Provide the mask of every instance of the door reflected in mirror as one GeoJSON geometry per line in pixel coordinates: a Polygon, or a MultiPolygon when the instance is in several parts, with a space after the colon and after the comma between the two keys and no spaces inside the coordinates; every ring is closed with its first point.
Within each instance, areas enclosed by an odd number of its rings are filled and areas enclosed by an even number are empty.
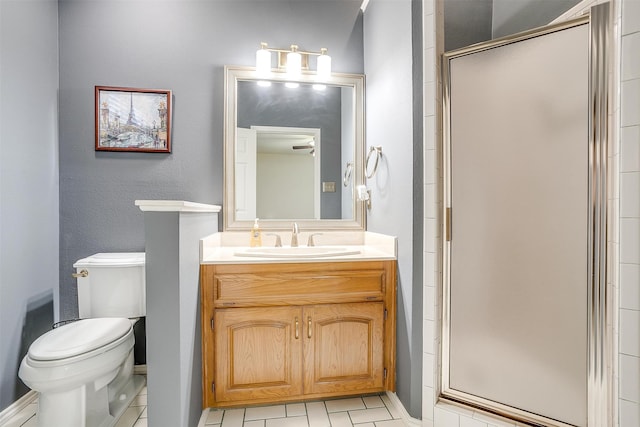
{"type": "Polygon", "coordinates": [[[293,220],[308,229],[364,229],[364,209],[354,196],[354,186],[363,181],[363,101],[364,77],[359,75],[338,75],[319,89],[313,80],[314,75],[304,75],[296,88],[287,87],[284,77],[276,72],[268,83],[255,79],[253,69],[244,67],[226,67],[225,138],[225,203],[224,230],[249,230],[255,218],[260,218],[262,227],[266,229],[288,228],[293,220]],[[349,164],[354,164],[351,180],[342,185],[349,164]]]}
{"type": "Polygon", "coordinates": [[[235,171],[236,218],[240,220],[267,219],[321,219],[321,194],[320,190],[321,162],[321,128],[302,128],[271,126],[251,126],[250,129],[239,127],[237,131],[235,171]]]}

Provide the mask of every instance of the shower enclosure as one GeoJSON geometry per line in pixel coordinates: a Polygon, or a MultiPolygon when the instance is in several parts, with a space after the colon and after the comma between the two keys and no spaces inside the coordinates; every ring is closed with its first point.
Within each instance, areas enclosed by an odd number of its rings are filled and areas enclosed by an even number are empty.
{"type": "Polygon", "coordinates": [[[608,4],[594,7],[588,17],[447,53],[443,59],[444,101],[444,211],[442,369],[441,398],[528,423],[545,426],[608,426],[610,336],[607,332],[606,264],[607,228],[607,51],[609,13],[608,4]]]}

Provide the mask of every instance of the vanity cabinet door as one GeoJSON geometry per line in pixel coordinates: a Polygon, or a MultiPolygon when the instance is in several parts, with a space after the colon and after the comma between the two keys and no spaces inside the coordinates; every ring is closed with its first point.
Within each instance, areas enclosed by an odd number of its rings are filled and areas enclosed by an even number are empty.
{"type": "Polygon", "coordinates": [[[352,393],[356,391],[370,392],[383,390],[384,371],[383,362],[383,341],[384,305],[381,301],[370,303],[351,303],[307,306],[302,310],[305,324],[304,345],[304,390],[306,394],[347,392],[352,393]]]}
{"type": "Polygon", "coordinates": [[[273,399],[302,395],[302,309],[298,307],[270,307],[268,308],[243,308],[219,309],[215,311],[215,357],[217,361],[215,372],[215,398],[217,402],[241,401],[266,398],[273,399]]]}

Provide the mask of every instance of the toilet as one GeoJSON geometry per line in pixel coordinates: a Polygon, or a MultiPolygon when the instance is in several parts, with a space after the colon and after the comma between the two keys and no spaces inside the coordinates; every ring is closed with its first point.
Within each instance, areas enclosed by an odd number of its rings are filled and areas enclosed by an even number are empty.
{"type": "Polygon", "coordinates": [[[133,326],[139,317],[146,316],[145,287],[145,253],[99,253],[75,262],[78,291],[79,320],[54,329],[41,336],[32,343],[20,366],[18,375],[27,386],[39,393],[37,419],[37,427],[112,427],[146,382],[143,376],[133,375],[134,359],[134,341],[133,326]]]}

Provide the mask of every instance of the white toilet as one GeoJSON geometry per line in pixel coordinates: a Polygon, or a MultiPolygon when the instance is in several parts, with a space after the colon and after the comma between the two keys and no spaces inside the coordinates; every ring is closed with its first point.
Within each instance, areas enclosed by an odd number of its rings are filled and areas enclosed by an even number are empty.
{"type": "Polygon", "coordinates": [[[146,382],[143,376],[133,375],[134,358],[133,353],[134,340],[133,325],[138,318],[146,315],[145,290],[145,253],[99,253],[78,261],[74,265],[78,279],[78,303],[80,320],[57,328],[43,335],[33,342],[19,369],[19,376],[26,385],[39,393],[37,420],[37,427],[112,427],[146,382]]]}

